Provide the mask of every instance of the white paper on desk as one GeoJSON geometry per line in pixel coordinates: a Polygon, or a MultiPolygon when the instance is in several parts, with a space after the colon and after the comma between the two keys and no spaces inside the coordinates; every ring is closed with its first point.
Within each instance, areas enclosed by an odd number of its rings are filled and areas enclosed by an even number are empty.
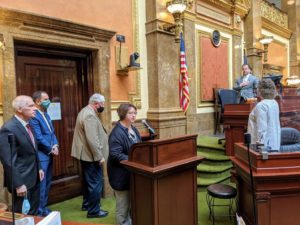
{"type": "Polygon", "coordinates": [[[61,220],[60,212],[56,211],[54,211],[52,212],[38,223],[36,224],[39,225],[62,225],[61,220]]]}
{"type": "Polygon", "coordinates": [[[34,220],[34,218],[32,217],[26,217],[24,218],[15,220],[15,225],[35,225],[34,220]]]}

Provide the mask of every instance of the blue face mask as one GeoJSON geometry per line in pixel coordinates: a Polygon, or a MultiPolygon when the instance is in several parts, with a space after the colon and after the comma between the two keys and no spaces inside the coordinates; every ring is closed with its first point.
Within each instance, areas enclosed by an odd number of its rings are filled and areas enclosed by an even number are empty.
{"type": "Polygon", "coordinates": [[[27,215],[29,213],[30,209],[30,204],[27,198],[27,196],[25,196],[23,201],[22,208],[22,214],[26,214],[27,215]]]}
{"type": "Polygon", "coordinates": [[[49,100],[45,100],[41,102],[41,106],[45,109],[47,109],[51,103],[51,101],[49,100]]]}

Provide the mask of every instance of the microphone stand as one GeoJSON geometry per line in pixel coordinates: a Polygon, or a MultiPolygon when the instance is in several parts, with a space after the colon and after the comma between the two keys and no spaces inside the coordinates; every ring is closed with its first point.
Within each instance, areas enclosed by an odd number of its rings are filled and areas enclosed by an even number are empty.
{"type": "Polygon", "coordinates": [[[245,144],[247,145],[248,161],[249,168],[250,172],[251,188],[252,195],[253,209],[254,225],[257,225],[257,216],[255,198],[255,194],[254,185],[252,169],[250,155],[250,150],[251,134],[249,133],[245,133],[244,136],[245,144]]]}
{"type": "Polygon", "coordinates": [[[14,199],[14,190],[15,192],[13,185],[13,177],[14,179],[13,172],[13,153],[15,150],[15,144],[16,146],[15,139],[15,135],[11,133],[9,133],[8,136],[8,141],[10,145],[11,157],[11,184],[12,194],[11,192],[12,200],[12,219],[13,225],[15,225],[15,216],[14,199]]]}
{"type": "Polygon", "coordinates": [[[154,140],[155,136],[155,130],[152,128],[150,126],[145,120],[142,120],[142,122],[144,125],[148,130],[150,136],[150,140],[154,140]]]}
{"type": "Polygon", "coordinates": [[[149,130],[150,138],[150,140],[154,140],[155,136],[155,134],[149,130]]]}

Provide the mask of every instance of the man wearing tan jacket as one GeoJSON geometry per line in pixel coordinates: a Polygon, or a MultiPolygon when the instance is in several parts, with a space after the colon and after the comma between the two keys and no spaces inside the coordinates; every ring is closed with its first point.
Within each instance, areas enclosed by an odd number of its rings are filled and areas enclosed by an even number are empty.
{"type": "Polygon", "coordinates": [[[82,210],[87,212],[87,218],[99,218],[107,216],[108,212],[100,209],[100,200],[103,187],[103,167],[108,156],[108,136],[97,114],[103,112],[105,99],[102,95],[95,93],[89,98],[89,104],[80,111],[77,117],[73,139],[71,156],[79,160],[80,160],[83,176],[83,197],[82,210]]]}

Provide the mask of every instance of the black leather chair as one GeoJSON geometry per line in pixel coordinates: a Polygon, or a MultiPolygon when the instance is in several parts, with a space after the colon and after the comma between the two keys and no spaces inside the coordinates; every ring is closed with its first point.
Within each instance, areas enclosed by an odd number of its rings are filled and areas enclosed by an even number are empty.
{"type": "MultiPolygon", "coordinates": [[[[223,124],[223,117],[224,109],[226,104],[238,104],[239,102],[239,96],[237,91],[232,89],[221,89],[219,90],[218,91],[218,96],[221,108],[221,110],[220,123],[223,124]]],[[[223,138],[218,140],[219,144],[220,144],[222,140],[225,140],[225,138],[223,138]]]]}
{"type": "Polygon", "coordinates": [[[221,107],[219,95],[219,90],[221,90],[221,88],[215,88],[213,89],[214,93],[214,106],[215,122],[215,126],[214,133],[216,136],[218,130],[219,132],[221,129],[221,107]]]}

